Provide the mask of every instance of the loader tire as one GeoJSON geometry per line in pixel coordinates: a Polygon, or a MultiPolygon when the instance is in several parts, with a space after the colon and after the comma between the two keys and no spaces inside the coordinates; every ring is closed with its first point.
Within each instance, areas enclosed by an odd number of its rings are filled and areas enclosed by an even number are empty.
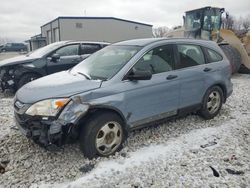
{"type": "Polygon", "coordinates": [[[249,69],[243,64],[242,64],[238,72],[242,74],[250,74],[250,69],[249,69]]]}
{"type": "Polygon", "coordinates": [[[236,49],[233,47],[229,45],[220,45],[220,47],[223,51],[230,62],[232,69],[232,74],[237,73],[239,71],[241,64],[241,56],[237,49],[236,49]]]}

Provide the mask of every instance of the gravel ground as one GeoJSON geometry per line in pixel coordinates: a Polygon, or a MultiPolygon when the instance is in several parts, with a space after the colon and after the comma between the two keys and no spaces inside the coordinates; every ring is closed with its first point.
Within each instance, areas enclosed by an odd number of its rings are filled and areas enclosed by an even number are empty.
{"type": "Polygon", "coordinates": [[[131,133],[122,151],[108,158],[98,158],[91,161],[83,157],[76,144],[64,146],[61,151],[54,153],[46,151],[24,137],[15,129],[12,117],[12,96],[0,94],[0,159],[1,165],[5,167],[5,172],[0,174],[0,187],[81,187],[152,187],[156,188],[161,187],[240,187],[242,188],[250,186],[250,131],[250,75],[235,75],[233,79],[234,87],[234,92],[222,109],[220,114],[212,120],[206,121],[195,115],[191,115],[184,118],[161,125],[157,125],[137,131],[131,133]]]}

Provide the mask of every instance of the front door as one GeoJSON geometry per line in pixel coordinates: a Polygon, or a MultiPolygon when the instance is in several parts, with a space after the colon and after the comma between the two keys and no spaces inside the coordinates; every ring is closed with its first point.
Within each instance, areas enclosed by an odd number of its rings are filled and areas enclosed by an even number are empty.
{"type": "Polygon", "coordinates": [[[52,54],[56,54],[60,56],[58,60],[54,61],[51,58],[51,57],[47,58],[47,70],[48,74],[50,74],[61,71],[69,69],[77,64],[83,60],[79,54],[79,44],[71,44],[66,46],[65,46],[58,49],[51,54],[52,57],[54,55],[52,54]]]}
{"type": "Polygon", "coordinates": [[[174,55],[172,45],[166,45],[158,47],[151,50],[142,57],[135,65],[132,69],[141,70],[147,70],[152,72],[152,78],[149,80],[132,81],[126,80],[123,82],[125,90],[124,96],[126,103],[126,110],[129,115],[128,122],[131,128],[153,121],[171,116],[177,114],[177,112],[179,101],[179,88],[180,84],[179,79],[175,74],[173,69],[174,61],[174,55]]]}

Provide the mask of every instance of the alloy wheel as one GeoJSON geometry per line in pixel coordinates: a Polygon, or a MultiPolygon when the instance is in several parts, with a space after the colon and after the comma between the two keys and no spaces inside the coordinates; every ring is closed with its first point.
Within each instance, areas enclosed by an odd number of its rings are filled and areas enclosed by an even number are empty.
{"type": "Polygon", "coordinates": [[[212,91],[208,97],[207,106],[207,110],[208,110],[210,114],[212,114],[216,113],[216,111],[220,108],[221,98],[220,93],[217,91],[212,91]]]}
{"type": "Polygon", "coordinates": [[[112,121],[107,123],[97,132],[95,143],[97,151],[102,155],[109,155],[113,153],[119,147],[122,142],[122,138],[123,132],[122,134],[122,129],[121,125],[117,122],[114,122],[112,121]]]}

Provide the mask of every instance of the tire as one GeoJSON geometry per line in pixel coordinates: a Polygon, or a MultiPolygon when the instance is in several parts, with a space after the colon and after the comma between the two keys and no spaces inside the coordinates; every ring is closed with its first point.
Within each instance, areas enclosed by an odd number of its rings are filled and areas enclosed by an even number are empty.
{"type": "Polygon", "coordinates": [[[237,49],[236,49],[233,47],[229,45],[220,45],[220,47],[223,51],[230,62],[232,69],[232,74],[236,73],[240,69],[241,63],[241,56],[237,49]]]}
{"type": "Polygon", "coordinates": [[[205,119],[207,120],[210,119],[214,118],[219,112],[222,106],[224,99],[223,93],[222,89],[218,86],[214,86],[210,88],[206,91],[204,98],[203,97],[202,107],[199,112],[199,115],[205,119]]]}
{"type": "Polygon", "coordinates": [[[102,156],[106,157],[113,154],[117,151],[121,150],[125,137],[124,123],[120,117],[116,114],[111,112],[97,112],[90,117],[82,129],[80,135],[80,148],[84,155],[86,157],[90,159],[94,158],[98,156],[102,156]]]}
{"type": "Polygon", "coordinates": [[[36,79],[40,78],[40,75],[33,73],[28,73],[24,75],[23,75],[20,79],[17,85],[17,89],[19,89],[24,85],[36,79]]]}
{"type": "Polygon", "coordinates": [[[250,74],[250,69],[248,69],[243,63],[240,67],[239,71],[237,72],[244,74],[250,74]]]}

